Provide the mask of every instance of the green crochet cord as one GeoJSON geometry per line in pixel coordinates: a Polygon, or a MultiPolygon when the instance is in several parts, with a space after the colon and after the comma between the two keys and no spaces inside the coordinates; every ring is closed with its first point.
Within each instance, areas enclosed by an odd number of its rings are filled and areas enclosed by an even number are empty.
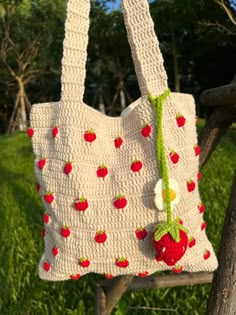
{"type": "Polygon", "coordinates": [[[157,137],[157,156],[159,164],[160,174],[160,176],[163,180],[166,194],[166,200],[165,200],[167,215],[167,223],[171,223],[172,222],[171,213],[171,203],[170,199],[169,182],[167,165],[166,158],[164,143],[163,134],[163,104],[166,99],[170,94],[170,89],[168,89],[161,95],[155,98],[149,95],[149,99],[151,103],[154,107],[156,111],[156,115],[157,137]]]}

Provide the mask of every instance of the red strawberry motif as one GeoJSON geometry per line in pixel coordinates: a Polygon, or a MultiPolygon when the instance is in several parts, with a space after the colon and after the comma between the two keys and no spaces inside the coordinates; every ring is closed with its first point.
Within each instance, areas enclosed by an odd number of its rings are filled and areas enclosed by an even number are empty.
{"type": "Polygon", "coordinates": [[[196,124],[198,124],[199,120],[198,116],[196,116],[195,119],[196,124]]]}
{"type": "Polygon", "coordinates": [[[144,240],[146,238],[147,234],[148,234],[146,229],[145,228],[141,226],[142,227],[137,228],[135,232],[136,236],[138,240],[144,240]]]}
{"type": "Polygon", "coordinates": [[[44,196],[44,200],[49,204],[51,204],[54,200],[54,196],[52,192],[47,192],[44,196]]]}
{"type": "Polygon", "coordinates": [[[46,272],[50,271],[51,267],[50,263],[46,262],[44,262],[43,267],[46,272]]]}
{"type": "Polygon", "coordinates": [[[43,228],[41,232],[41,233],[44,238],[46,234],[46,230],[43,228]]]}
{"type": "Polygon", "coordinates": [[[43,169],[46,163],[46,159],[44,158],[38,161],[38,167],[41,171],[43,169]]]}
{"type": "Polygon", "coordinates": [[[182,258],[186,251],[188,244],[187,230],[180,224],[176,222],[168,223],[163,223],[158,225],[153,235],[153,244],[156,251],[156,261],[163,261],[169,266],[173,266],[182,258]]]}
{"type": "Polygon", "coordinates": [[[183,225],[183,222],[181,218],[177,217],[175,220],[175,222],[179,223],[179,224],[183,225]]]}
{"type": "Polygon", "coordinates": [[[122,209],[126,207],[127,203],[127,201],[124,195],[120,194],[119,194],[115,197],[114,204],[115,208],[118,209],[122,209]]]}
{"type": "Polygon", "coordinates": [[[58,126],[55,126],[52,130],[52,137],[55,138],[56,138],[57,135],[59,130],[58,126]]]}
{"type": "Polygon", "coordinates": [[[72,168],[72,163],[71,162],[67,162],[64,167],[64,172],[66,175],[70,174],[70,171],[71,173],[73,166],[72,168]]]}
{"type": "Polygon", "coordinates": [[[56,257],[59,253],[59,247],[58,249],[55,245],[52,249],[52,253],[54,257],[55,256],[56,257]]]}
{"type": "Polygon", "coordinates": [[[187,186],[188,192],[190,192],[194,191],[195,187],[196,186],[194,181],[190,179],[187,181],[187,186]]]}
{"type": "Polygon", "coordinates": [[[79,279],[81,275],[80,274],[76,274],[74,275],[70,275],[70,279],[75,280],[75,281],[79,279]]]}
{"type": "Polygon", "coordinates": [[[180,274],[182,272],[183,268],[183,266],[179,265],[177,265],[173,267],[172,270],[173,273],[180,274]]]}
{"type": "Polygon", "coordinates": [[[39,192],[41,187],[39,183],[35,183],[37,184],[35,186],[37,191],[39,192]]]}
{"type": "Polygon", "coordinates": [[[104,243],[106,241],[107,237],[106,232],[103,230],[98,230],[95,235],[95,241],[98,243],[104,243]]]}
{"type": "Polygon", "coordinates": [[[142,131],[141,132],[143,137],[149,137],[151,133],[152,129],[151,125],[147,124],[142,128],[142,131]]]}
{"type": "Polygon", "coordinates": [[[201,201],[198,205],[199,214],[200,213],[204,213],[205,209],[205,206],[201,201]]]}
{"type": "Polygon", "coordinates": [[[79,211],[85,211],[88,207],[88,202],[86,198],[82,197],[78,198],[77,198],[74,207],[75,205],[75,209],[79,211]]]}
{"type": "Polygon", "coordinates": [[[97,169],[97,176],[100,178],[105,178],[108,174],[108,170],[105,164],[101,164],[97,169]]]}
{"type": "Polygon", "coordinates": [[[48,224],[50,220],[50,215],[46,214],[43,215],[43,220],[45,224],[48,224]]]}
{"type": "Polygon", "coordinates": [[[70,233],[70,228],[69,227],[65,225],[66,226],[61,227],[61,236],[63,236],[65,238],[69,237],[71,232],[70,233]]]}
{"type": "Polygon", "coordinates": [[[202,231],[206,229],[207,225],[206,221],[203,221],[201,225],[201,229],[202,231]]]}
{"type": "Polygon", "coordinates": [[[34,129],[32,128],[28,128],[27,133],[30,138],[32,138],[34,134],[34,129]]]}
{"type": "Polygon", "coordinates": [[[131,170],[134,172],[138,172],[142,169],[143,165],[141,161],[139,160],[134,160],[131,165],[131,170]]]}
{"type": "Polygon", "coordinates": [[[203,175],[199,172],[198,171],[197,177],[197,181],[200,181],[202,176],[203,175]]]}
{"type": "Polygon", "coordinates": [[[83,257],[81,258],[80,258],[78,262],[80,266],[85,268],[89,267],[90,263],[89,259],[83,257]]]}
{"type": "Polygon", "coordinates": [[[177,164],[179,160],[179,156],[173,149],[169,154],[170,157],[172,162],[174,163],[172,164],[177,164]]]}
{"type": "Polygon", "coordinates": [[[120,137],[118,137],[114,140],[115,148],[120,148],[123,143],[123,139],[120,137]]]}
{"type": "Polygon", "coordinates": [[[124,257],[120,257],[122,258],[117,258],[116,261],[116,266],[120,267],[121,268],[127,268],[129,265],[129,261],[124,257]]]}
{"type": "Polygon", "coordinates": [[[178,113],[176,116],[176,119],[178,127],[183,127],[185,125],[185,121],[186,121],[184,116],[178,113]]]}
{"type": "Polygon", "coordinates": [[[205,261],[206,260],[210,257],[210,251],[209,250],[205,250],[203,257],[205,261]]]}
{"type": "Polygon", "coordinates": [[[85,141],[89,142],[90,143],[91,143],[96,140],[96,135],[94,131],[92,130],[94,129],[90,129],[86,131],[85,130],[84,137],[85,141]]]}
{"type": "Polygon", "coordinates": [[[195,144],[197,145],[194,145],[195,156],[198,156],[200,154],[200,150],[201,150],[199,145],[195,144]]]}
{"type": "Polygon", "coordinates": [[[148,274],[148,271],[144,271],[146,272],[142,272],[138,273],[138,276],[143,278],[144,277],[148,276],[149,272],[148,274]]]}
{"type": "Polygon", "coordinates": [[[114,276],[113,275],[108,273],[109,274],[105,273],[104,272],[104,276],[108,279],[112,279],[114,276]]]}
{"type": "Polygon", "coordinates": [[[191,236],[188,241],[188,247],[191,248],[194,246],[195,246],[196,242],[196,239],[195,238],[191,236]]]}

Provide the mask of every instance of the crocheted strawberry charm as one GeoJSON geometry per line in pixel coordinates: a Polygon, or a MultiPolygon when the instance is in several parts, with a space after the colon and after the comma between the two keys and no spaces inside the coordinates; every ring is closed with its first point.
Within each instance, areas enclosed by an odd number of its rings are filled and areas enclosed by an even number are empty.
{"type": "Polygon", "coordinates": [[[176,222],[169,223],[162,223],[157,226],[153,234],[153,244],[156,251],[156,261],[163,261],[169,266],[173,266],[182,258],[185,253],[188,246],[188,242],[187,229],[182,225],[176,222]]]}
{"type": "MultiPolygon", "coordinates": [[[[156,253],[156,260],[165,262],[169,266],[174,266],[184,255],[188,246],[189,240],[187,234],[187,229],[182,225],[182,220],[178,219],[172,222],[172,211],[175,205],[179,202],[180,198],[179,192],[177,195],[178,183],[174,180],[169,178],[166,157],[169,155],[175,165],[178,161],[178,157],[174,151],[169,154],[168,155],[165,151],[163,130],[162,127],[162,122],[163,102],[170,95],[170,90],[167,90],[164,94],[156,98],[150,96],[149,98],[156,111],[157,135],[157,154],[161,178],[156,185],[154,190],[155,194],[154,202],[159,210],[166,210],[167,216],[166,222],[163,222],[157,225],[154,231],[152,240],[156,253]]],[[[181,115],[176,116],[178,127],[182,127],[185,122],[185,118],[181,115]]]]}

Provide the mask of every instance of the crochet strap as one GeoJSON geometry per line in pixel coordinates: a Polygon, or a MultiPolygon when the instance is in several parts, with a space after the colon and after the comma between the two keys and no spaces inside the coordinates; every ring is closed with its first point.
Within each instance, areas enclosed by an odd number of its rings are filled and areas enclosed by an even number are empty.
{"type": "MultiPolygon", "coordinates": [[[[133,59],[141,93],[143,97],[149,93],[153,95],[161,95],[167,88],[167,76],[163,64],[163,59],[159,48],[159,44],[155,34],[153,22],[149,10],[149,6],[147,0],[123,0],[122,6],[123,6],[124,17],[133,59]]],[[[62,91],[61,100],[82,100],[84,93],[84,85],[86,73],[85,67],[87,56],[88,34],[89,24],[90,0],[69,0],[67,7],[67,17],[65,27],[65,37],[63,45],[62,74],[61,82],[62,84],[62,91]]]]}

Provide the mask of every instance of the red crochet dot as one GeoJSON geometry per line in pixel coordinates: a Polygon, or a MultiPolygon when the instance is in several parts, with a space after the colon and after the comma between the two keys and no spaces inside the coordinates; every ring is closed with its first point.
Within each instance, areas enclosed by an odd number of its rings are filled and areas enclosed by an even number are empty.
{"type": "Polygon", "coordinates": [[[195,182],[193,180],[189,179],[187,182],[187,188],[188,192],[191,192],[195,190],[195,186],[196,186],[195,182]]]}
{"type": "Polygon", "coordinates": [[[104,273],[104,276],[108,279],[112,279],[114,276],[113,275],[108,273],[104,273]]]}
{"type": "Polygon", "coordinates": [[[85,268],[89,267],[90,263],[90,260],[86,258],[80,258],[78,262],[78,263],[81,267],[85,268]]]}
{"type": "Polygon", "coordinates": [[[50,220],[50,215],[46,214],[43,215],[43,220],[45,224],[48,224],[50,220]]]}
{"type": "Polygon", "coordinates": [[[205,250],[203,257],[205,261],[206,260],[209,259],[210,255],[211,255],[209,250],[205,250]]]}
{"type": "Polygon", "coordinates": [[[43,228],[41,232],[41,233],[44,238],[46,234],[46,230],[43,228]]]}
{"type": "Polygon", "coordinates": [[[134,160],[132,163],[130,169],[131,167],[131,169],[134,173],[137,172],[138,172],[142,169],[143,165],[141,161],[139,160],[134,160]]]}
{"type": "Polygon", "coordinates": [[[121,147],[123,143],[123,139],[121,137],[117,137],[114,141],[115,148],[120,148],[121,147]]]}
{"type": "Polygon", "coordinates": [[[147,137],[149,137],[152,131],[152,129],[151,125],[147,124],[142,128],[141,134],[142,132],[142,136],[146,138],[147,137]]]}
{"type": "Polygon", "coordinates": [[[179,156],[178,153],[173,150],[169,153],[169,155],[171,160],[173,164],[177,164],[179,160],[179,156]]]}
{"type": "Polygon", "coordinates": [[[67,162],[64,167],[64,172],[67,176],[68,175],[71,173],[72,169],[73,169],[72,164],[71,162],[67,162]]]}
{"type": "Polygon", "coordinates": [[[186,121],[184,116],[182,114],[178,113],[176,116],[176,120],[178,128],[179,127],[183,127],[184,126],[186,121]]]}
{"type": "Polygon", "coordinates": [[[116,196],[114,200],[114,205],[116,209],[123,209],[125,208],[127,204],[127,200],[125,196],[121,194],[120,194],[116,196]]]}
{"type": "Polygon", "coordinates": [[[35,183],[37,184],[35,186],[37,191],[39,192],[41,187],[39,183],[35,183]]]}
{"type": "Polygon", "coordinates": [[[34,129],[32,128],[28,128],[27,133],[30,138],[32,138],[34,134],[34,129]]]}
{"type": "Polygon", "coordinates": [[[103,230],[98,230],[95,235],[94,240],[95,238],[96,243],[105,243],[105,242],[107,239],[107,235],[105,231],[103,230]]]}
{"type": "Polygon", "coordinates": [[[57,256],[59,253],[59,248],[55,246],[52,248],[52,252],[53,256],[57,256]]]}
{"type": "Polygon", "coordinates": [[[142,278],[148,276],[149,272],[148,274],[148,271],[144,271],[146,272],[142,272],[138,273],[138,276],[142,278]]]}
{"type": "Polygon", "coordinates": [[[44,262],[43,267],[46,272],[49,272],[51,268],[51,267],[50,263],[46,262],[44,262]]]}
{"type": "Polygon", "coordinates": [[[172,272],[175,273],[180,274],[182,272],[183,268],[184,267],[180,265],[176,265],[176,266],[172,268],[172,272]]]}
{"type": "Polygon", "coordinates": [[[202,175],[199,171],[197,175],[197,180],[200,181],[202,176],[202,175]]]}
{"type": "Polygon", "coordinates": [[[84,136],[84,140],[87,142],[91,143],[96,140],[96,134],[93,129],[88,129],[90,130],[85,131],[84,136]]]}
{"type": "Polygon", "coordinates": [[[55,138],[56,138],[57,135],[59,130],[57,126],[55,126],[52,130],[52,137],[55,138]]]}
{"type": "Polygon", "coordinates": [[[108,169],[106,165],[105,164],[101,164],[97,169],[97,177],[101,178],[105,178],[108,174],[108,169]]]}
{"type": "Polygon", "coordinates": [[[44,168],[47,160],[44,158],[38,161],[38,168],[41,170],[44,168]]]}
{"type": "Polygon", "coordinates": [[[76,274],[74,275],[70,275],[70,279],[75,280],[75,281],[79,279],[81,275],[80,274],[76,274]]]}

